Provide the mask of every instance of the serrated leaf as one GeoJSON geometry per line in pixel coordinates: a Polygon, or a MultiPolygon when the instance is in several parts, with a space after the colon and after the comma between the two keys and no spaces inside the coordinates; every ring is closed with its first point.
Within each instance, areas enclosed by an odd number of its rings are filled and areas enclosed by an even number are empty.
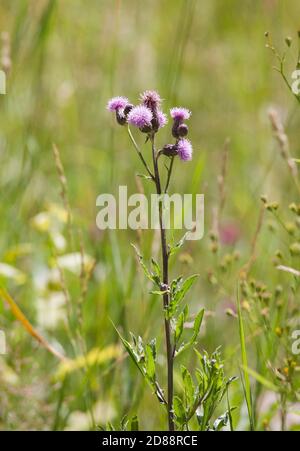
{"type": "Polygon", "coordinates": [[[143,376],[144,378],[145,376],[143,370],[138,361],[138,359],[134,350],[132,346],[128,341],[124,339],[112,321],[111,321],[113,326],[117,333],[122,343],[132,360],[143,376]]]}
{"type": "Polygon", "coordinates": [[[146,276],[150,281],[155,282],[152,275],[148,269],[144,262],[144,260],[137,247],[133,244],[131,244],[135,251],[138,258],[140,264],[146,276]]]}
{"type": "Polygon", "coordinates": [[[183,245],[188,235],[188,233],[184,233],[186,234],[173,246],[171,246],[169,252],[169,256],[171,256],[175,254],[183,245]]]}
{"type": "Polygon", "coordinates": [[[143,270],[145,275],[148,279],[159,287],[161,286],[160,274],[160,270],[159,265],[154,261],[156,260],[152,259],[151,263],[154,270],[153,274],[147,267],[144,261],[143,257],[140,253],[138,249],[135,245],[131,243],[131,244],[135,251],[138,258],[140,264],[143,270]]]}
{"type": "Polygon", "coordinates": [[[182,301],[186,294],[192,286],[194,282],[198,277],[200,275],[196,274],[187,278],[183,283],[180,289],[176,294],[175,299],[175,301],[177,304],[182,301]]]}
{"type": "Polygon", "coordinates": [[[172,281],[170,289],[170,303],[166,310],[166,315],[168,319],[172,318],[176,312],[180,304],[184,298],[186,294],[198,276],[198,274],[188,277],[181,285],[181,277],[172,281]]]}
{"type": "Polygon", "coordinates": [[[202,322],[204,314],[204,309],[202,309],[197,315],[194,321],[193,332],[193,333],[192,337],[190,341],[186,343],[182,343],[180,347],[175,354],[176,357],[184,351],[196,343],[202,322]]]}
{"type": "Polygon", "coordinates": [[[152,267],[156,276],[159,278],[161,278],[161,270],[159,265],[154,258],[151,258],[151,261],[152,267]]]}

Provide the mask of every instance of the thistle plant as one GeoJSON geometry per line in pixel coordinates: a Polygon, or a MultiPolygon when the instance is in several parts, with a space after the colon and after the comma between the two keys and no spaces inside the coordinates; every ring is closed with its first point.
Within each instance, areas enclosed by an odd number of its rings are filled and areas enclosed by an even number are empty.
{"type": "Polygon", "coordinates": [[[217,407],[223,398],[231,381],[225,379],[220,353],[218,349],[211,357],[207,353],[201,354],[195,350],[199,363],[194,379],[185,366],[181,366],[183,393],[174,394],[174,361],[182,353],[196,344],[204,314],[203,309],[195,316],[192,335],[186,342],[182,341],[185,325],[189,317],[189,305],[183,305],[184,298],[198,276],[193,275],[184,280],[181,276],[171,280],[169,272],[170,259],[184,243],[186,234],[175,245],[168,243],[167,231],[164,222],[164,205],[163,196],[168,193],[175,160],[179,160],[184,164],[192,159],[193,151],[192,144],[187,137],[189,130],[186,121],[190,119],[191,113],[187,108],[175,107],[170,110],[172,140],[159,148],[157,144],[157,134],[168,122],[168,118],[161,108],[163,102],[156,91],[147,91],[140,95],[140,105],[132,105],[126,97],[115,97],[108,101],[107,109],[114,113],[118,124],[127,128],[129,138],[146,172],[145,178],[153,182],[156,193],[159,197],[158,210],[161,247],[161,266],[153,257],[149,266],[135,246],[137,256],[146,276],[156,288],[151,293],[162,297],[167,369],[167,390],[162,388],[157,378],[156,369],[156,361],[157,351],[155,338],[145,344],[142,338],[131,335],[131,343],[118,333],[124,346],[138,369],[150,386],[167,413],[169,430],[188,430],[191,424],[196,424],[199,430],[220,430],[231,418],[231,409],[228,401],[228,410],[212,424],[210,422],[217,407]],[[142,150],[135,140],[131,127],[136,129],[145,136],[145,145],[151,149],[142,150]],[[162,171],[163,167],[167,169],[164,177],[162,171]]]}

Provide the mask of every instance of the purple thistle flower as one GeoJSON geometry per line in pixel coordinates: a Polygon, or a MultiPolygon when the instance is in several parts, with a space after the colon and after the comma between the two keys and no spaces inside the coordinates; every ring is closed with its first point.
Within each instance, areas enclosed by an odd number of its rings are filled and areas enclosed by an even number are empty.
{"type": "Polygon", "coordinates": [[[152,91],[148,90],[143,93],[142,93],[140,97],[143,104],[144,105],[152,110],[152,111],[156,109],[160,106],[162,100],[161,99],[159,95],[156,91],[152,91]]]}
{"type": "Polygon", "coordinates": [[[125,107],[129,102],[127,98],[126,97],[122,97],[118,96],[120,97],[115,97],[109,100],[107,105],[107,109],[112,112],[114,111],[123,110],[125,107]]]}
{"type": "Polygon", "coordinates": [[[167,117],[162,111],[158,111],[157,114],[158,123],[159,127],[160,128],[164,127],[166,125],[168,121],[167,117]]]}
{"type": "Polygon", "coordinates": [[[188,161],[192,159],[192,155],[193,151],[191,143],[188,139],[182,138],[184,139],[180,139],[177,144],[178,154],[181,160],[184,161],[188,161]]]}
{"type": "Polygon", "coordinates": [[[142,128],[146,127],[151,126],[151,122],[153,118],[153,115],[150,109],[145,106],[141,105],[133,108],[129,113],[127,117],[128,123],[139,128],[142,128]]]}
{"type": "Polygon", "coordinates": [[[191,114],[191,113],[188,109],[181,107],[175,107],[170,110],[170,114],[172,118],[176,121],[181,122],[190,118],[191,114]]]}

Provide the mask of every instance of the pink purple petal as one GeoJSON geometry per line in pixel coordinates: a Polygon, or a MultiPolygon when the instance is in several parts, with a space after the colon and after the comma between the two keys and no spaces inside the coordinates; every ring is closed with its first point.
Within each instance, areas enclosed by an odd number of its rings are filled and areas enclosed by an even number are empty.
{"type": "Polygon", "coordinates": [[[129,124],[139,128],[142,128],[146,126],[150,126],[153,118],[153,115],[150,109],[143,105],[141,105],[133,108],[129,113],[127,119],[129,124]]]}
{"type": "Polygon", "coordinates": [[[159,127],[160,128],[164,127],[167,123],[168,121],[167,117],[162,111],[158,111],[157,114],[158,121],[159,127]]]}
{"type": "Polygon", "coordinates": [[[127,98],[119,96],[120,97],[115,97],[109,100],[107,105],[107,109],[110,111],[112,111],[123,110],[125,107],[129,102],[127,98]]]}
{"type": "Polygon", "coordinates": [[[173,119],[181,122],[181,121],[189,119],[191,115],[191,113],[188,109],[181,107],[175,107],[170,110],[170,114],[173,119]]]}
{"type": "Polygon", "coordinates": [[[192,159],[192,155],[193,151],[191,143],[188,139],[182,138],[184,139],[180,139],[177,144],[178,154],[181,160],[184,161],[188,161],[192,159]]]}

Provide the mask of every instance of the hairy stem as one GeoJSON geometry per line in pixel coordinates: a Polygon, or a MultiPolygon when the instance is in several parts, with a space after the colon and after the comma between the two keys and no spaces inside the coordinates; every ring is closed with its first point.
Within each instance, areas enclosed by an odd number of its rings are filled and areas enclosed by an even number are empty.
{"type": "MultiPolygon", "coordinates": [[[[168,408],[168,423],[170,431],[174,431],[175,427],[173,413],[173,394],[174,390],[173,385],[173,358],[174,360],[171,338],[171,327],[170,320],[166,316],[164,321],[165,327],[165,333],[167,357],[168,388],[168,394],[167,398],[168,408]]],[[[163,267],[163,283],[167,286],[169,285],[168,266],[169,260],[166,236],[166,231],[163,222],[163,209],[162,202],[159,200],[159,217],[161,240],[162,259],[163,267]]],[[[155,153],[154,135],[151,139],[152,147],[152,152],[154,172],[154,179],[158,196],[162,194],[161,184],[158,163],[155,153]]],[[[164,310],[166,310],[169,304],[169,294],[165,293],[163,296],[163,302],[164,310]]]]}

